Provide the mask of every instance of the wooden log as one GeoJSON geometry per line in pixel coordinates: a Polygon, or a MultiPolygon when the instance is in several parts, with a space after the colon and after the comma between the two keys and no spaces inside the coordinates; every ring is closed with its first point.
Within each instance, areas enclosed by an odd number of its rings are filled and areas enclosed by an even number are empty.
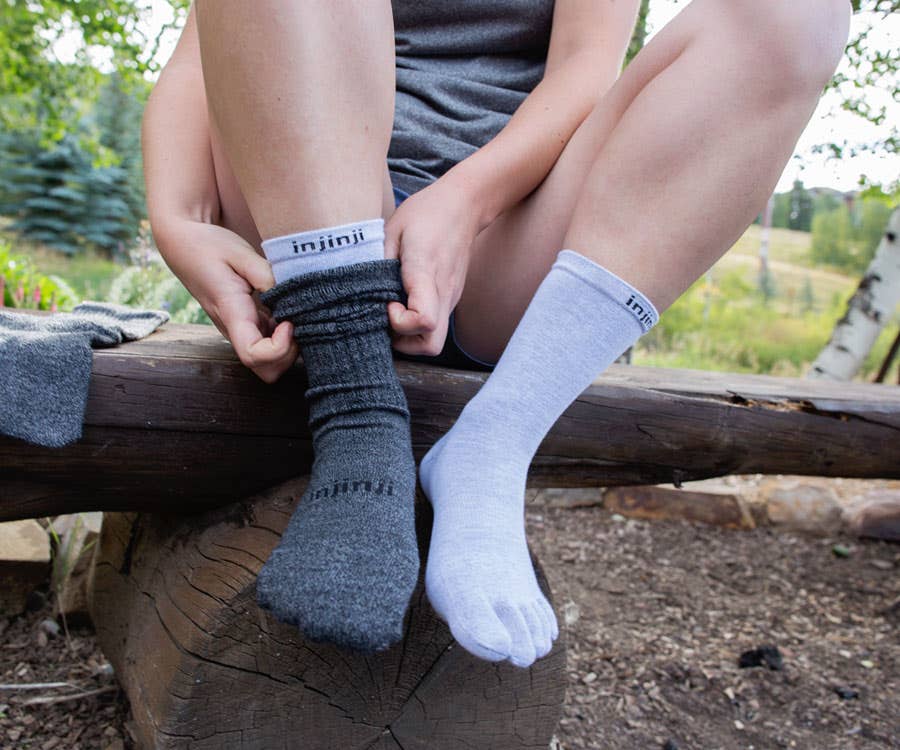
{"type": "MultiPolygon", "coordinates": [[[[304,401],[305,375],[301,363],[274,385],[265,385],[240,364],[227,341],[212,327],[169,324],[145,339],[96,352],[82,440],[62,449],[41,448],[0,436],[0,520],[91,510],[198,510],[228,503],[308,471],[312,454],[304,401]]],[[[585,486],[672,483],[737,473],[776,473],[855,477],[900,478],[900,387],[614,365],[567,410],[537,451],[529,479],[531,486],[585,486]]],[[[414,445],[418,457],[447,429],[484,380],[482,374],[398,362],[398,371],[410,402],[414,445]]]]}
{"type": "MultiPolygon", "coordinates": [[[[551,653],[528,669],[481,661],[461,649],[427,603],[421,575],[407,618],[407,632],[403,643],[370,657],[304,640],[295,628],[279,623],[255,604],[255,576],[283,529],[306,480],[287,482],[259,497],[195,517],[106,513],[96,558],[91,601],[99,640],[129,698],[142,749],[335,750],[418,750],[547,748],[561,712],[565,689],[565,634],[561,634],[551,653]]],[[[417,522],[424,569],[431,519],[427,503],[418,503],[417,522]]],[[[546,581],[536,564],[542,587],[549,597],[546,581]]]]}
{"type": "Polygon", "coordinates": [[[32,519],[27,519],[0,524],[0,617],[13,617],[25,611],[30,594],[46,580],[50,565],[50,542],[47,532],[38,522],[32,519]]]}

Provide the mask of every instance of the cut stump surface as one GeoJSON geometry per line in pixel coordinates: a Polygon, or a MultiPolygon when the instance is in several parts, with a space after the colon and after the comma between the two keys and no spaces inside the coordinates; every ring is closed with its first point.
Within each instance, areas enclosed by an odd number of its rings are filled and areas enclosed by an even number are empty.
{"type": "MultiPolygon", "coordinates": [[[[561,712],[565,687],[565,647],[561,636],[551,653],[528,669],[482,661],[461,649],[426,601],[422,574],[408,613],[405,640],[385,652],[368,656],[305,640],[295,628],[280,623],[255,605],[255,575],[278,540],[306,480],[293,480],[253,499],[197,517],[107,513],[95,562],[92,603],[98,637],[129,697],[142,748],[341,750],[385,749],[416,750],[547,748],[561,712]]],[[[426,502],[417,507],[423,570],[431,518],[426,502]]],[[[546,581],[537,563],[538,577],[547,594],[546,581]]]]}

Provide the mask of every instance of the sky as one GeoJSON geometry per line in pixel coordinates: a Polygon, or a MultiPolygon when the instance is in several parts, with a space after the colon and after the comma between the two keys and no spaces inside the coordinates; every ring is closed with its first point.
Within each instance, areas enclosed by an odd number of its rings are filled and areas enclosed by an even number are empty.
{"type": "MultiPolygon", "coordinates": [[[[850,113],[840,110],[840,96],[834,91],[823,96],[776,188],[778,192],[789,190],[795,179],[801,179],[808,187],[825,186],[844,191],[856,189],[861,175],[866,175],[870,182],[888,185],[900,179],[900,155],[863,152],[854,157],[846,156],[840,160],[827,158],[825,154],[815,154],[812,147],[822,144],[847,140],[853,143],[873,142],[879,138],[879,128],[850,113]]],[[[900,49],[900,13],[884,19],[879,17],[869,39],[873,48],[887,51],[900,49]]],[[[687,4],[685,0],[652,0],[649,22],[650,38],[675,16],[687,4]]],[[[166,0],[153,0],[152,12],[147,18],[147,30],[152,38],[163,24],[172,19],[172,10],[166,0]]],[[[900,102],[893,101],[887,92],[866,92],[871,100],[888,106],[888,122],[900,123],[900,102]]],[[[178,37],[178,31],[173,31],[164,36],[158,56],[161,63],[168,59],[178,37]]],[[[858,14],[854,16],[851,37],[870,20],[858,14]]],[[[64,56],[64,50],[58,49],[60,56],[64,56]]]]}

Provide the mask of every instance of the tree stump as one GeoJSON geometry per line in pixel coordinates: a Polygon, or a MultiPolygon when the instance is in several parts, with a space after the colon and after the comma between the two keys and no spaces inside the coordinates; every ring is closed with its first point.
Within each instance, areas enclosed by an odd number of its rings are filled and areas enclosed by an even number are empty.
{"type": "MultiPolygon", "coordinates": [[[[94,564],[91,608],[99,639],[130,699],[141,748],[297,750],[418,750],[547,748],[560,715],[565,689],[565,646],[562,632],[551,653],[528,669],[482,661],[461,649],[426,601],[423,574],[412,598],[404,640],[387,651],[368,656],[305,640],[295,628],[280,623],[255,605],[255,575],[274,546],[308,480],[289,481],[257,497],[198,516],[125,513],[106,514],[94,564]]],[[[423,569],[432,517],[427,502],[416,504],[423,569]]],[[[546,580],[535,559],[540,584],[549,598],[546,580]]]]}

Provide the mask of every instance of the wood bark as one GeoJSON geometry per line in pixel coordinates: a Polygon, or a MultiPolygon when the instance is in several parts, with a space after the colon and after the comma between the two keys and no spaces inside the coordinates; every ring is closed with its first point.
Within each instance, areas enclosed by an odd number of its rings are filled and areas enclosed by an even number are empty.
{"type": "MultiPolygon", "coordinates": [[[[387,651],[367,656],[304,640],[295,628],[279,623],[255,604],[255,576],[284,528],[306,480],[293,480],[257,497],[195,517],[130,514],[106,514],[94,566],[91,608],[101,644],[130,700],[142,749],[335,750],[455,750],[547,748],[560,714],[565,692],[565,633],[561,634],[551,653],[528,669],[481,661],[461,649],[427,603],[421,576],[408,613],[406,639],[387,651]]],[[[424,569],[431,519],[427,503],[417,505],[417,524],[424,569]]],[[[539,564],[541,588],[550,596],[539,564]]]]}
{"type": "Polygon", "coordinates": [[[882,240],[871,263],[854,294],[849,301],[846,313],[837,323],[830,339],[811,366],[808,377],[845,381],[850,380],[859,370],[883,328],[892,317],[897,306],[900,302],[900,207],[891,214],[882,240]]]}
{"type": "MultiPolygon", "coordinates": [[[[0,520],[95,510],[197,511],[231,502],[308,472],[312,458],[303,393],[307,384],[301,363],[272,387],[261,382],[237,360],[229,344],[210,326],[169,325],[143,340],[96,352],[82,440],[61,449],[40,448],[12,438],[0,437],[0,520]]],[[[572,404],[540,446],[528,477],[531,486],[597,486],[668,483],[739,473],[782,473],[830,476],[900,478],[900,387],[614,365],[572,404]]],[[[414,449],[419,458],[449,426],[484,380],[483,374],[398,362],[398,372],[410,402],[414,449]]]]}

